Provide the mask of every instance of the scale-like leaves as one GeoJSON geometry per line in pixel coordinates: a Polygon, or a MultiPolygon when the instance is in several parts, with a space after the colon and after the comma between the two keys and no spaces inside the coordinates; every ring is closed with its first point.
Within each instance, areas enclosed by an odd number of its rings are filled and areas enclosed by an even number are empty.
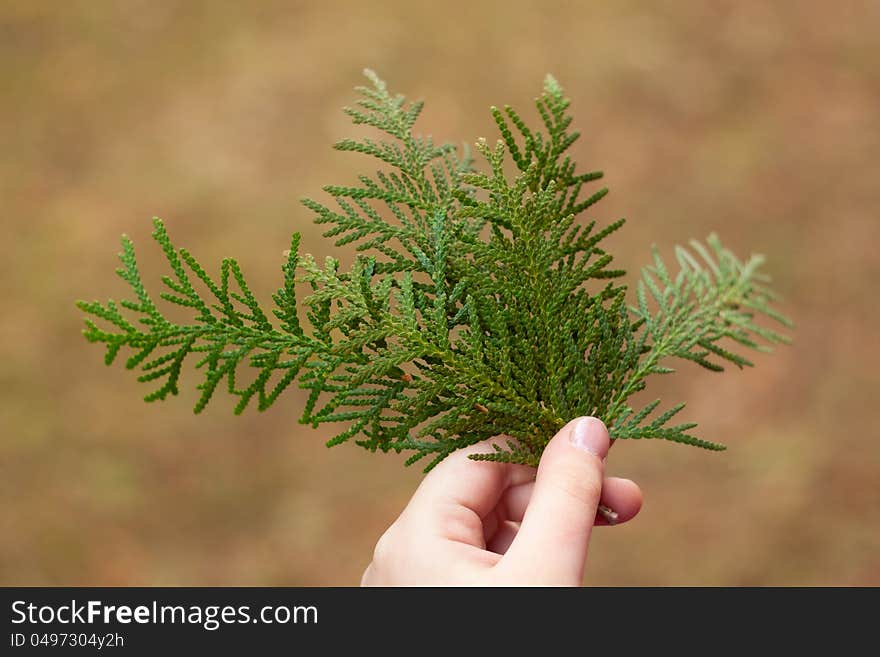
{"type": "Polygon", "coordinates": [[[607,194],[607,189],[588,190],[602,172],[579,173],[570,154],[579,134],[570,130],[569,100],[549,75],[536,105],[541,127],[530,127],[512,107],[491,110],[501,138],[494,144],[479,139],[476,147],[486,166],[476,168],[469,155],[412,131],[423,105],[389,93],[384,82],[370,71],[355,107],[345,110],[355,123],[374,127],[382,138],[344,139],[335,148],[370,156],[382,168],[352,184],[325,186],[332,203],[303,200],[337,246],[352,244],[360,254],[347,272],[331,257],[322,264],[299,254],[300,238],[294,234],[272,313],[262,309],[235,260],[223,260],[216,281],[188,251],[174,247],[161,221],[155,220],[154,236],[171,267],[159,299],[192,312],[191,322],[172,321],[154,302],[143,283],[131,241],[124,239],[119,274],[135,295],[122,303],[79,302],[79,307],[109,327],[86,318],[86,339],[105,344],[108,365],[125,349],[128,369],[140,369],[139,380],[157,385],[146,397],[152,401],[176,394],[189,357],[203,374],[195,412],[202,410],[221,386],[239,398],[234,411],[241,412],[254,398],[264,411],[293,383],[308,392],[300,422],[315,425],[334,423],[341,427],[329,445],[352,440],[370,450],[410,452],[409,464],[427,458],[427,470],[455,450],[502,434],[508,438],[473,458],[536,465],[547,442],[566,421],[581,414],[602,417],[616,439],[663,439],[716,450],[722,447],[692,435],[693,423],[671,424],[683,403],[655,416],[659,400],[635,411],[628,402],[653,374],[670,373],[669,359],[686,359],[716,371],[728,362],[740,367],[751,365],[741,348],[762,349],[788,339],[760,318],[791,326],[771,305],[774,297],[760,271],[760,256],[741,262],[714,238],[676,250],[677,270],[673,275],[658,254],[642,274],[631,309],[603,241],[624,224],[622,219],[600,226],[577,218],[607,194]],[[297,284],[308,284],[312,292],[300,302],[296,295],[297,284]]]}

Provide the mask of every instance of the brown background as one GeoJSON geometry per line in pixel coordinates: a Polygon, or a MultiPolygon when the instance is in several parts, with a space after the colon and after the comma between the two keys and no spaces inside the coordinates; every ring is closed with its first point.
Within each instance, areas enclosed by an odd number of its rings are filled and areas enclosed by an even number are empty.
{"type": "Polygon", "coordinates": [[[689,369],[654,386],[667,400],[685,398],[705,437],[729,443],[729,452],[716,454],[665,443],[619,443],[609,459],[609,469],[640,481],[647,498],[642,515],[629,526],[600,531],[592,547],[587,582],[606,584],[880,584],[880,432],[877,428],[880,204],[880,4],[874,2],[545,2],[341,3],[319,2],[4,2],[0,12],[0,193],[5,240],[0,353],[0,584],[328,585],[356,583],[377,537],[402,507],[421,476],[394,456],[369,455],[352,445],[325,450],[325,434],[296,424],[303,396],[291,393],[267,413],[232,417],[230,400],[220,397],[201,417],[192,416],[194,377],[179,397],[155,406],[139,401],[145,391],[129,372],[103,367],[99,349],[82,341],[75,299],[122,297],[125,285],[112,275],[120,233],[131,234],[152,283],[162,271],[149,236],[151,215],[165,217],[173,238],[213,267],[225,255],[237,256],[262,300],[278,285],[281,254],[293,230],[303,230],[305,250],[324,256],[330,248],[297,200],[328,183],[349,183],[366,161],[330,150],[330,143],[353,133],[342,112],[365,65],[378,69],[394,88],[429,101],[419,127],[444,141],[495,137],[487,106],[509,102],[527,112],[546,72],[554,72],[572,97],[577,126],[585,134],[575,151],[584,169],[604,168],[612,194],[592,215],[604,222],[624,215],[631,221],[610,243],[628,270],[646,261],[653,242],[668,254],[673,244],[716,231],[736,250],[766,252],[788,313],[798,321],[795,346],[758,358],[757,369],[720,375],[689,369]]]}

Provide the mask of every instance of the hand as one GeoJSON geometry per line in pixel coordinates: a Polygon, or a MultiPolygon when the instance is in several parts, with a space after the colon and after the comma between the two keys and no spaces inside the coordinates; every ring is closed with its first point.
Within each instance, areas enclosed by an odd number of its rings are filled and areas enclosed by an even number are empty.
{"type": "Polygon", "coordinates": [[[602,477],[610,441],[606,426],[596,418],[586,417],[568,422],[547,445],[537,470],[531,467],[467,459],[468,454],[487,451],[488,444],[478,444],[452,454],[426,476],[402,514],[379,539],[373,557],[362,578],[363,586],[446,585],[549,585],[580,586],[593,524],[609,524],[604,515],[596,513],[600,504],[617,512],[616,523],[625,522],[639,513],[642,497],[639,487],[631,480],[602,477]]]}

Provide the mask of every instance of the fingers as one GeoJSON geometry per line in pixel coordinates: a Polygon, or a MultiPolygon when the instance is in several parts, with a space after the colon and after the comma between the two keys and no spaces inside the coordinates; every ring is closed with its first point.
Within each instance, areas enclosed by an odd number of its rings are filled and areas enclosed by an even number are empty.
{"type": "Polygon", "coordinates": [[[534,479],[536,470],[526,466],[474,460],[468,458],[469,454],[491,451],[491,441],[476,444],[453,453],[425,476],[404,513],[426,517],[435,516],[437,509],[458,507],[472,512],[478,522],[493,510],[506,489],[534,479]]]}
{"type": "Polygon", "coordinates": [[[612,510],[618,515],[613,523],[608,521],[603,515],[597,514],[595,525],[621,524],[635,517],[641,509],[643,496],[640,488],[636,483],[628,479],[613,477],[609,477],[604,480],[600,502],[604,506],[612,510]]]}
{"type": "Polygon", "coordinates": [[[519,523],[508,521],[504,521],[498,526],[497,530],[488,542],[486,549],[496,554],[501,555],[506,553],[516,536],[520,527],[519,523]]]}
{"type": "MultiPolygon", "coordinates": [[[[642,504],[642,492],[636,483],[631,480],[617,477],[606,477],[603,482],[600,503],[614,511],[619,516],[614,524],[621,524],[635,517],[638,513],[642,504]]],[[[501,520],[509,520],[517,523],[522,522],[527,508],[530,502],[534,488],[534,481],[509,487],[503,495],[499,503],[499,508],[502,513],[501,520]]],[[[608,525],[609,523],[603,515],[597,513],[595,525],[608,525]]],[[[487,527],[486,531],[487,537],[493,534],[487,527]]]]}
{"type": "Polygon", "coordinates": [[[523,519],[527,508],[531,500],[535,484],[534,481],[533,481],[510,487],[506,490],[499,503],[499,513],[504,519],[520,523],[523,519]]]}
{"type": "Polygon", "coordinates": [[[503,567],[537,583],[573,585],[580,585],[592,528],[603,489],[604,460],[610,445],[609,435],[603,423],[596,418],[584,417],[569,422],[548,444],[541,459],[533,492],[525,512],[521,527],[501,562],[503,567]]]}
{"type": "MultiPolygon", "coordinates": [[[[505,554],[519,530],[534,489],[534,481],[509,488],[502,497],[497,511],[484,518],[484,529],[486,549],[501,555],[505,554]]],[[[636,483],[628,479],[609,477],[604,479],[600,503],[615,512],[618,516],[612,523],[599,512],[596,516],[593,526],[614,525],[623,524],[636,516],[641,508],[643,494],[636,483]]]]}

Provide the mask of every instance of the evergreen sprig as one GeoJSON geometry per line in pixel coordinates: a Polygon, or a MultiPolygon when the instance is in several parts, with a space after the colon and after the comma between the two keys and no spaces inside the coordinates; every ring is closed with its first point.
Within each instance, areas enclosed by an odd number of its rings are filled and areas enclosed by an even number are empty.
{"type": "Polygon", "coordinates": [[[107,365],[125,348],[127,369],[140,369],[139,380],[158,386],[145,397],[150,402],[176,393],[184,362],[191,357],[203,375],[195,411],[202,411],[220,385],[239,398],[234,411],[240,414],[252,400],[264,411],[294,382],[310,392],[300,422],[341,425],[330,446],[353,439],[367,449],[411,453],[408,464],[428,457],[427,470],[457,449],[500,434],[508,439],[475,459],[536,464],[547,442],[569,418],[588,414],[603,418],[615,439],[664,439],[716,450],[724,447],[692,436],[693,423],[672,424],[684,403],[658,413],[659,399],[637,410],[628,405],[631,395],[645,388],[648,376],[672,372],[669,362],[677,357],[719,372],[725,362],[741,367],[753,364],[733,348],[766,349],[789,338],[755,321],[762,316],[789,327],[790,321],[774,309],[759,255],[741,262],[714,237],[675,250],[679,268],[673,276],[657,253],[636,286],[636,304],[630,307],[602,241],[625,223],[622,219],[601,227],[576,220],[608,192],[605,188],[583,195],[584,186],[603,177],[601,171],[578,173],[568,151],[580,134],[570,131],[569,101],[550,75],[536,104],[541,124],[533,129],[510,107],[490,109],[502,137],[493,145],[480,139],[475,146],[486,166],[477,170],[468,153],[412,133],[423,104],[389,93],[384,82],[368,70],[369,86],[361,87],[356,107],[345,110],[355,123],[375,127],[382,139],[341,140],[335,148],[365,154],[381,162],[383,169],[351,186],[326,186],[333,207],[307,198],[303,201],[339,246],[352,243],[360,254],[347,272],[331,257],[321,263],[299,253],[300,234],[294,234],[272,314],[260,307],[235,260],[225,259],[215,280],[187,250],[175,248],[159,218],[153,234],[174,275],[164,277],[160,299],[193,312],[190,323],[175,323],[157,307],[143,284],[132,243],[124,237],[119,274],[132,288],[134,300],[78,303],[78,307],[109,325],[107,330],[86,318],[85,338],[105,344],[107,365]],[[295,286],[307,283],[312,293],[298,303],[295,286]]]}

